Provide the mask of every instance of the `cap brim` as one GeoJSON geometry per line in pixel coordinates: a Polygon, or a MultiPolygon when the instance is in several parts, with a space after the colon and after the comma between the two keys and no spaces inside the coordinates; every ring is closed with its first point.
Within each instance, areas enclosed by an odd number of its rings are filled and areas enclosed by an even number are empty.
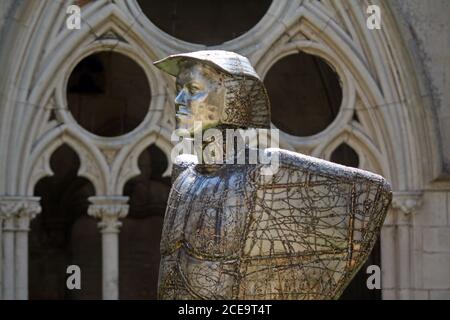
{"type": "Polygon", "coordinates": [[[247,58],[243,57],[231,52],[216,50],[205,50],[203,51],[199,51],[187,53],[183,53],[172,55],[158,61],[154,62],[154,65],[163,71],[175,77],[179,75],[180,71],[180,63],[186,61],[190,61],[209,66],[216,70],[232,75],[244,75],[252,77],[258,80],[261,80],[251,65],[247,58]]]}
{"type": "Polygon", "coordinates": [[[201,59],[187,54],[179,54],[177,55],[172,55],[160,60],[152,63],[157,67],[163,71],[175,77],[179,76],[180,70],[180,63],[184,61],[189,61],[196,62],[200,64],[209,65],[216,69],[220,70],[226,73],[229,73],[220,66],[210,61],[201,59]]]}
{"type": "Polygon", "coordinates": [[[180,71],[179,63],[181,59],[181,57],[177,56],[170,56],[163,59],[157,61],[153,63],[156,67],[165,72],[171,75],[177,77],[180,71]]]}

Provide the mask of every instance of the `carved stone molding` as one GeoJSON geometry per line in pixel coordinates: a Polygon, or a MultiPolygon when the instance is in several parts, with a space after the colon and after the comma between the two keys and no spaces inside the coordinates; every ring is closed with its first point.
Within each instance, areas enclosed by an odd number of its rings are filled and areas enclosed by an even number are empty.
{"type": "Polygon", "coordinates": [[[394,192],[393,194],[392,207],[401,211],[406,215],[410,215],[417,212],[422,204],[423,200],[422,202],[423,193],[419,191],[408,191],[406,192],[394,192]]]}
{"type": "Polygon", "coordinates": [[[42,209],[39,202],[41,198],[37,197],[16,197],[8,196],[6,197],[0,197],[0,217],[5,219],[4,230],[9,231],[29,231],[29,223],[36,215],[40,213],[42,209]]]}
{"type": "Polygon", "coordinates": [[[92,204],[88,207],[88,214],[92,216],[101,220],[98,225],[102,233],[118,233],[119,229],[122,223],[118,220],[125,217],[128,213],[129,205],[126,204],[129,198],[127,197],[117,196],[107,197],[98,196],[94,197],[90,197],[89,200],[92,204]]]}

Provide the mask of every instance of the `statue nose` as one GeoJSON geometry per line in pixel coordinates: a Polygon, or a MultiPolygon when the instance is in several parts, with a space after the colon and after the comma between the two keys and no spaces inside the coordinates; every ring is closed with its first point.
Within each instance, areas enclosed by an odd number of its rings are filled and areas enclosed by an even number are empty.
{"type": "Polygon", "coordinates": [[[181,105],[186,106],[186,97],[185,90],[181,90],[177,96],[176,97],[174,101],[176,105],[181,105]]]}

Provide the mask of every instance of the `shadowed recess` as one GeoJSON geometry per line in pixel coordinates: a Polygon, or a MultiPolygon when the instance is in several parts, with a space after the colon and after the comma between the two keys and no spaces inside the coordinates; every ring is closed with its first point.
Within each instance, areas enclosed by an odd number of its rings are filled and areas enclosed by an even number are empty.
{"type": "Polygon", "coordinates": [[[154,145],[151,145],[142,152],[138,160],[138,164],[141,174],[127,182],[124,189],[124,195],[130,196],[129,205],[130,203],[129,213],[123,221],[123,225],[121,229],[119,243],[120,247],[119,266],[120,290],[119,295],[121,299],[156,299],[156,295],[160,257],[160,240],[165,210],[170,188],[170,178],[161,177],[168,165],[168,161],[164,152],[154,145]]]}
{"type": "Polygon", "coordinates": [[[355,150],[345,143],[341,143],[332,153],[330,159],[333,162],[347,166],[357,168],[359,167],[359,157],[355,150]]]}
{"type": "MultiPolygon", "coordinates": [[[[367,286],[367,280],[370,275],[366,271],[370,265],[376,265],[381,266],[381,254],[380,239],[378,239],[368,259],[355,276],[340,298],[342,300],[381,300],[381,290],[370,290],[367,286]]],[[[342,143],[332,152],[330,159],[333,162],[346,166],[358,168],[360,163],[358,155],[355,150],[346,143],[342,143]]]]}
{"type": "Polygon", "coordinates": [[[149,19],[152,23],[165,32],[179,39],[190,42],[207,45],[217,45],[238,37],[245,33],[258,23],[268,10],[272,2],[271,0],[248,0],[244,1],[238,0],[192,0],[188,1],[180,0],[137,0],[143,12],[149,19]]]}
{"type": "Polygon", "coordinates": [[[283,58],[274,64],[267,74],[264,80],[271,102],[272,123],[279,129],[294,136],[310,136],[319,133],[328,127],[336,117],[339,111],[342,100],[342,89],[338,75],[324,60],[316,56],[301,52],[283,58]]]}
{"type": "Polygon", "coordinates": [[[77,155],[68,145],[62,145],[53,154],[50,161],[54,176],[41,179],[35,187],[35,195],[41,197],[42,212],[31,223],[31,229],[29,242],[30,258],[29,277],[29,299],[101,299],[101,238],[95,219],[88,216],[87,211],[89,205],[88,197],[95,195],[94,187],[87,179],[76,176],[80,163],[77,155]],[[70,264],[80,266],[82,277],[82,290],[70,290],[66,288],[67,268],[70,264]]]}
{"type": "Polygon", "coordinates": [[[99,52],[91,55],[83,59],[75,68],[71,74],[68,82],[67,91],[68,108],[75,119],[82,127],[91,132],[100,136],[110,137],[119,136],[129,132],[136,128],[144,119],[150,106],[151,94],[148,80],[144,71],[137,63],[124,55],[113,52],[99,52]]]}

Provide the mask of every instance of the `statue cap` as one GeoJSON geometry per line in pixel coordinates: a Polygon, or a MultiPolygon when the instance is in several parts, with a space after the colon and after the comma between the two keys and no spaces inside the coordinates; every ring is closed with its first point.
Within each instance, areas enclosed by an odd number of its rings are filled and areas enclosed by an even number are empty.
{"type": "Polygon", "coordinates": [[[239,75],[250,76],[260,81],[262,81],[252,66],[248,58],[233,52],[221,50],[205,50],[193,52],[185,53],[171,55],[154,63],[154,65],[169,74],[176,77],[180,71],[180,62],[189,60],[202,63],[209,65],[226,73],[239,76],[239,75]]]}

